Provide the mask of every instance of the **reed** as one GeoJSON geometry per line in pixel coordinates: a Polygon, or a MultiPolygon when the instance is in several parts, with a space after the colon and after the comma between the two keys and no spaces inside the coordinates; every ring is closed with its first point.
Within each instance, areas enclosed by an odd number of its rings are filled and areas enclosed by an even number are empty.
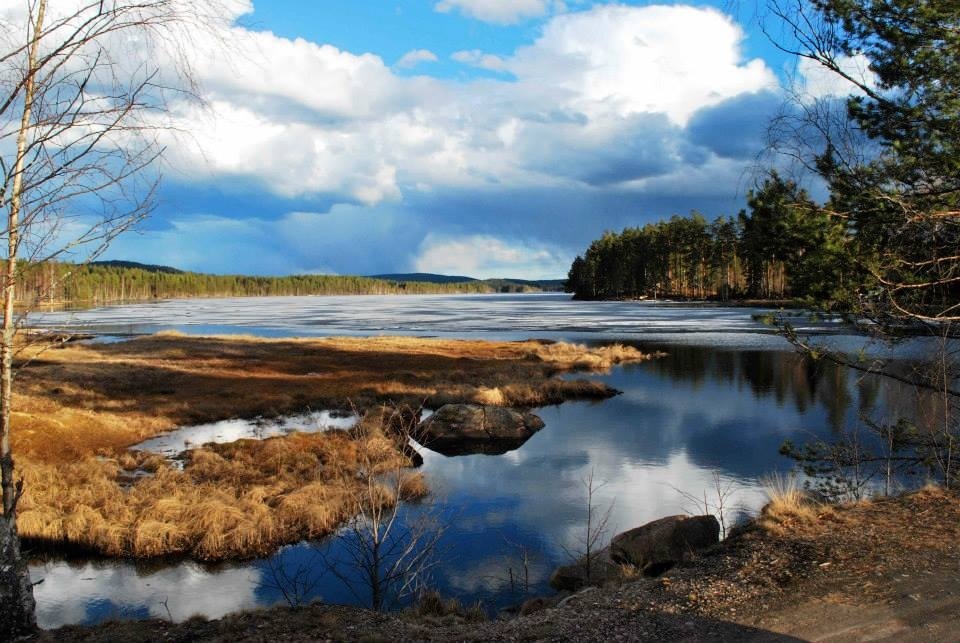
{"type": "Polygon", "coordinates": [[[20,358],[31,362],[17,374],[12,435],[14,452],[40,462],[75,462],[98,453],[123,459],[123,449],[177,426],[241,417],[302,412],[305,408],[366,409],[383,403],[406,404],[416,408],[424,403],[469,402],[509,406],[528,406],[559,403],[567,399],[610,396],[611,391],[599,384],[571,383],[555,376],[568,371],[598,372],[617,364],[651,358],[635,348],[620,345],[597,347],[538,341],[512,342],[390,337],[365,338],[267,339],[251,337],[195,337],[170,332],[113,344],[66,344],[61,349],[38,352],[34,347],[25,347],[20,358]]]}
{"type": "MultiPolygon", "coordinates": [[[[113,460],[90,458],[67,466],[27,462],[22,466],[26,484],[19,522],[22,535],[27,539],[76,546],[113,556],[153,557],[168,555],[187,555],[204,560],[220,560],[264,555],[282,544],[327,535],[355,513],[356,490],[366,475],[379,475],[409,465],[409,461],[397,449],[396,444],[380,432],[354,437],[341,431],[315,434],[297,434],[260,441],[245,440],[225,445],[209,445],[189,452],[182,472],[143,453],[113,460]],[[125,486],[121,462],[133,469],[148,461],[155,465],[155,474],[125,486]]],[[[420,499],[429,493],[422,474],[403,472],[400,485],[402,499],[420,499]]],[[[387,485],[377,499],[386,506],[397,502],[397,497],[387,485]]]]}

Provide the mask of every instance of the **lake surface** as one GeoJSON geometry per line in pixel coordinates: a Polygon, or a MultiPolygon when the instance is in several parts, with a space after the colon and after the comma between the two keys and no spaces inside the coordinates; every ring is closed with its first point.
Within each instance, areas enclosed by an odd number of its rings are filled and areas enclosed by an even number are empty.
{"type": "MultiPolygon", "coordinates": [[[[854,425],[863,414],[884,420],[911,413],[916,401],[908,390],[834,367],[812,365],[752,316],[763,310],[633,302],[576,303],[561,295],[316,297],[174,301],[37,316],[31,322],[44,327],[69,327],[111,337],[170,329],[196,333],[250,333],[267,336],[405,334],[514,339],[536,337],[604,342],[616,340],[667,353],[664,358],[621,368],[599,377],[624,394],[600,403],[575,402],[536,410],[547,426],[519,449],[504,454],[446,457],[422,448],[424,473],[433,494],[423,503],[403,506],[402,519],[410,524],[428,515],[448,525],[429,585],[468,604],[479,600],[492,611],[523,600],[525,593],[546,594],[551,569],[567,562],[583,536],[586,512],[585,478],[592,472],[598,485],[593,504],[611,513],[608,536],[663,516],[698,511],[684,494],[699,496],[714,489],[716,474],[732,491],[727,522],[755,513],[764,503],[763,476],[790,470],[792,463],[777,453],[785,439],[801,442],[854,425]]],[[[40,624],[47,627],[119,617],[184,619],[198,613],[213,618],[241,609],[282,602],[275,571],[311,570],[311,597],[331,602],[364,603],[332,574],[323,572],[322,556],[337,557],[342,545],[335,539],[286,547],[270,559],[209,567],[191,562],[149,563],[52,559],[32,566],[40,624]]],[[[837,334],[837,324],[809,320],[801,314],[795,321],[810,332],[822,333],[833,345],[860,347],[862,340],[837,334]]],[[[348,419],[323,417],[333,425],[348,419]]]]}
{"type": "MultiPolygon", "coordinates": [[[[712,344],[716,334],[774,334],[774,330],[752,319],[752,315],[769,312],[763,309],[689,305],[666,302],[572,302],[569,295],[460,295],[255,297],[244,298],[169,300],[76,311],[32,314],[31,325],[110,335],[148,334],[168,329],[197,334],[224,333],[248,333],[263,336],[353,335],[392,334],[524,339],[530,336],[605,339],[708,334],[712,344]]],[[[799,314],[792,318],[800,328],[826,332],[838,328],[837,323],[810,320],[807,315],[799,314]]]]}

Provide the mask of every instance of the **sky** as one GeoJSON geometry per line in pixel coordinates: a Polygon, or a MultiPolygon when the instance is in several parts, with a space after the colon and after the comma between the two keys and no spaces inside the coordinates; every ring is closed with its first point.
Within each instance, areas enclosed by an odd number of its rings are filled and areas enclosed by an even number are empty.
{"type": "MultiPolygon", "coordinates": [[[[116,239],[104,258],[133,260],[204,272],[250,274],[432,272],[481,277],[562,278],[576,255],[605,230],[638,225],[697,209],[709,217],[736,214],[755,178],[768,119],[783,103],[783,83],[793,62],[771,44],[744,3],[731,0],[693,4],[614,3],[583,0],[252,0],[231,0],[229,39],[197,43],[195,71],[207,104],[171,104],[179,135],[169,135],[158,209],[139,230],[116,239]]],[[[810,73],[810,92],[835,91],[810,73]]]]}

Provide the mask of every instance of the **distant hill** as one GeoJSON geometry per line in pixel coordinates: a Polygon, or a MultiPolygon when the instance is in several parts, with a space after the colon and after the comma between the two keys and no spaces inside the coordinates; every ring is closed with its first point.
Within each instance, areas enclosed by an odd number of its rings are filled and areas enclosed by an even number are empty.
{"type": "Polygon", "coordinates": [[[396,273],[394,274],[381,274],[368,276],[367,278],[391,281],[406,282],[433,283],[443,284],[475,282],[480,281],[472,277],[444,275],[429,273],[396,273]]]}
{"type": "Polygon", "coordinates": [[[98,266],[112,268],[139,269],[148,272],[156,272],[170,274],[184,274],[184,271],[172,267],[159,265],[147,264],[132,261],[120,260],[106,260],[104,261],[95,261],[90,263],[91,266],[98,266]]]}
{"type": "Polygon", "coordinates": [[[554,291],[562,291],[567,281],[563,279],[545,280],[530,280],[511,278],[498,278],[480,279],[464,276],[445,275],[430,273],[397,273],[393,274],[370,275],[369,278],[389,281],[444,284],[467,283],[485,283],[498,292],[519,292],[535,290],[554,291]]]}
{"type": "Polygon", "coordinates": [[[548,290],[556,288],[562,289],[566,283],[566,279],[527,280],[511,278],[501,280],[497,279],[489,279],[484,281],[489,282],[500,281],[504,281],[509,283],[525,285],[533,287],[542,288],[548,290]]]}

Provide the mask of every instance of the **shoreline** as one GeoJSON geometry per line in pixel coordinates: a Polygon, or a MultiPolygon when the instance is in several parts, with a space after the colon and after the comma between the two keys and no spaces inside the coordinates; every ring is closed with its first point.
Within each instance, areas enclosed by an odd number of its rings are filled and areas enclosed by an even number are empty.
{"type": "Polygon", "coordinates": [[[507,641],[524,640],[666,640],[707,641],[889,640],[938,641],[955,635],[960,623],[960,598],[955,584],[960,570],[960,496],[934,487],[912,493],[839,506],[812,505],[804,510],[774,501],[757,519],[739,527],[716,547],[654,579],[642,577],[598,588],[588,587],[558,602],[532,598],[515,618],[485,621],[469,610],[438,609],[433,602],[395,613],[376,613],[365,609],[319,603],[297,609],[279,607],[243,612],[212,621],[197,617],[178,624],[160,620],[110,622],[95,626],[70,626],[38,633],[38,641],[174,640],[181,641],[421,640],[426,641],[461,640],[507,641]]]}

